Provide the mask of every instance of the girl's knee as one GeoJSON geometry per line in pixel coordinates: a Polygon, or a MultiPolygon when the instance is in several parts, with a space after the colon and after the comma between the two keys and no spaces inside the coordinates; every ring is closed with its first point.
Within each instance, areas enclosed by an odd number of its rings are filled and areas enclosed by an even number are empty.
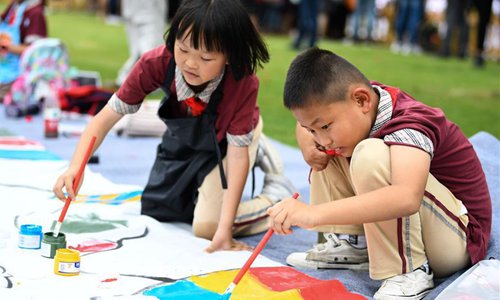
{"type": "Polygon", "coordinates": [[[192,226],[193,234],[197,237],[212,240],[213,236],[214,236],[217,229],[218,224],[216,223],[200,222],[193,222],[192,226]]]}

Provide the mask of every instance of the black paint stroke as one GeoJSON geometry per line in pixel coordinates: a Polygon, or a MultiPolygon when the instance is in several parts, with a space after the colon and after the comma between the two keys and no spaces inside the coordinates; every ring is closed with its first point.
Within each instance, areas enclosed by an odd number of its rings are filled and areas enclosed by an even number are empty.
{"type": "Polygon", "coordinates": [[[13,277],[11,274],[6,273],[6,268],[0,265],[1,275],[3,275],[3,276],[7,282],[7,284],[6,288],[12,288],[13,286],[13,284],[10,278],[13,277]]]}

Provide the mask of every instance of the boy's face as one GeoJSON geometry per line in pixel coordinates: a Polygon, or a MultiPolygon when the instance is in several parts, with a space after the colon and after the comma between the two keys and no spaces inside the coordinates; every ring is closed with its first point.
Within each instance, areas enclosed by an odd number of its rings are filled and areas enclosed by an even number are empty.
{"type": "Polygon", "coordinates": [[[174,55],[176,64],[180,69],[185,80],[189,84],[193,86],[199,86],[205,84],[219,75],[223,70],[227,61],[226,57],[222,52],[206,51],[204,48],[196,49],[191,45],[191,35],[185,35],[184,37],[175,41],[174,48],[174,55]]]}
{"type": "Polygon", "coordinates": [[[321,103],[313,100],[310,105],[304,108],[296,108],[291,111],[301,126],[307,130],[313,135],[315,142],[322,146],[327,150],[335,150],[336,154],[345,157],[351,157],[355,147],[360,141],[367,138],[372,124],[372,105],[374,104],[369,101],[360,101],[353,96],[354,98],[343,101],[327,103],[321,103]]]}

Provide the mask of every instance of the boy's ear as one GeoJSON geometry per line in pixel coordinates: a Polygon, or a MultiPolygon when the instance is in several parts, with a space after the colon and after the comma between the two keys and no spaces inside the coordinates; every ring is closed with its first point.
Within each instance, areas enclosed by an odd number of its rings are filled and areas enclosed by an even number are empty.
{"type": "Polygon", "coordinates": [[[370,111],[373,104],[373,100],[370,93],[367,88],[363,87],[357,87],[352,90],[351,96],[352,94],[352,100],[356,103],[354,104],[360,107],[365,111],[366,109],[366,112],[370,111]]]}

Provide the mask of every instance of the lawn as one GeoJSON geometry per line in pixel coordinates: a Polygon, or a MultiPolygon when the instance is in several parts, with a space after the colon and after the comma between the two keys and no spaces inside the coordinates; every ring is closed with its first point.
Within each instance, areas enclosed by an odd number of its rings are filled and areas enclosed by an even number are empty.
{"type": "MultiPolygon", "coordinates": [[[[337,41],[324,40],[319,46],[333,51],[349,60],[356,65],[371,79],[401,88],[428,105],[441,108],[451,120],[459,125],[468,137],[480,131],[486,131],[500,138],[500,63],[488,62],[484,69],[474,69],[470,60],[442,59],[428,55],[416,56],[404,56],[392,54],[386,46],[369,46],[347,45],[337,41]]],[[[49,34],[64,41],[68,49],[72,65],[80,69],[99,71],[105,83],[113,81],[122,63],[127,59],[128,53],[125,31],[122,25],[108,25],[99,17],[80,12],[65,12],[58,11],[48,14],[49,34]]],[[[287,36],[265,36],[271,55],[271,61],[258,71],[260,79],[259,103],[265,123],[265,132],[270,136],[289,145],[296,145],[294,134],[295,123],[291,114],[282,106],[282,91],[288,65],[297,53],[289,48],[290,40],[287,36]]]]}

